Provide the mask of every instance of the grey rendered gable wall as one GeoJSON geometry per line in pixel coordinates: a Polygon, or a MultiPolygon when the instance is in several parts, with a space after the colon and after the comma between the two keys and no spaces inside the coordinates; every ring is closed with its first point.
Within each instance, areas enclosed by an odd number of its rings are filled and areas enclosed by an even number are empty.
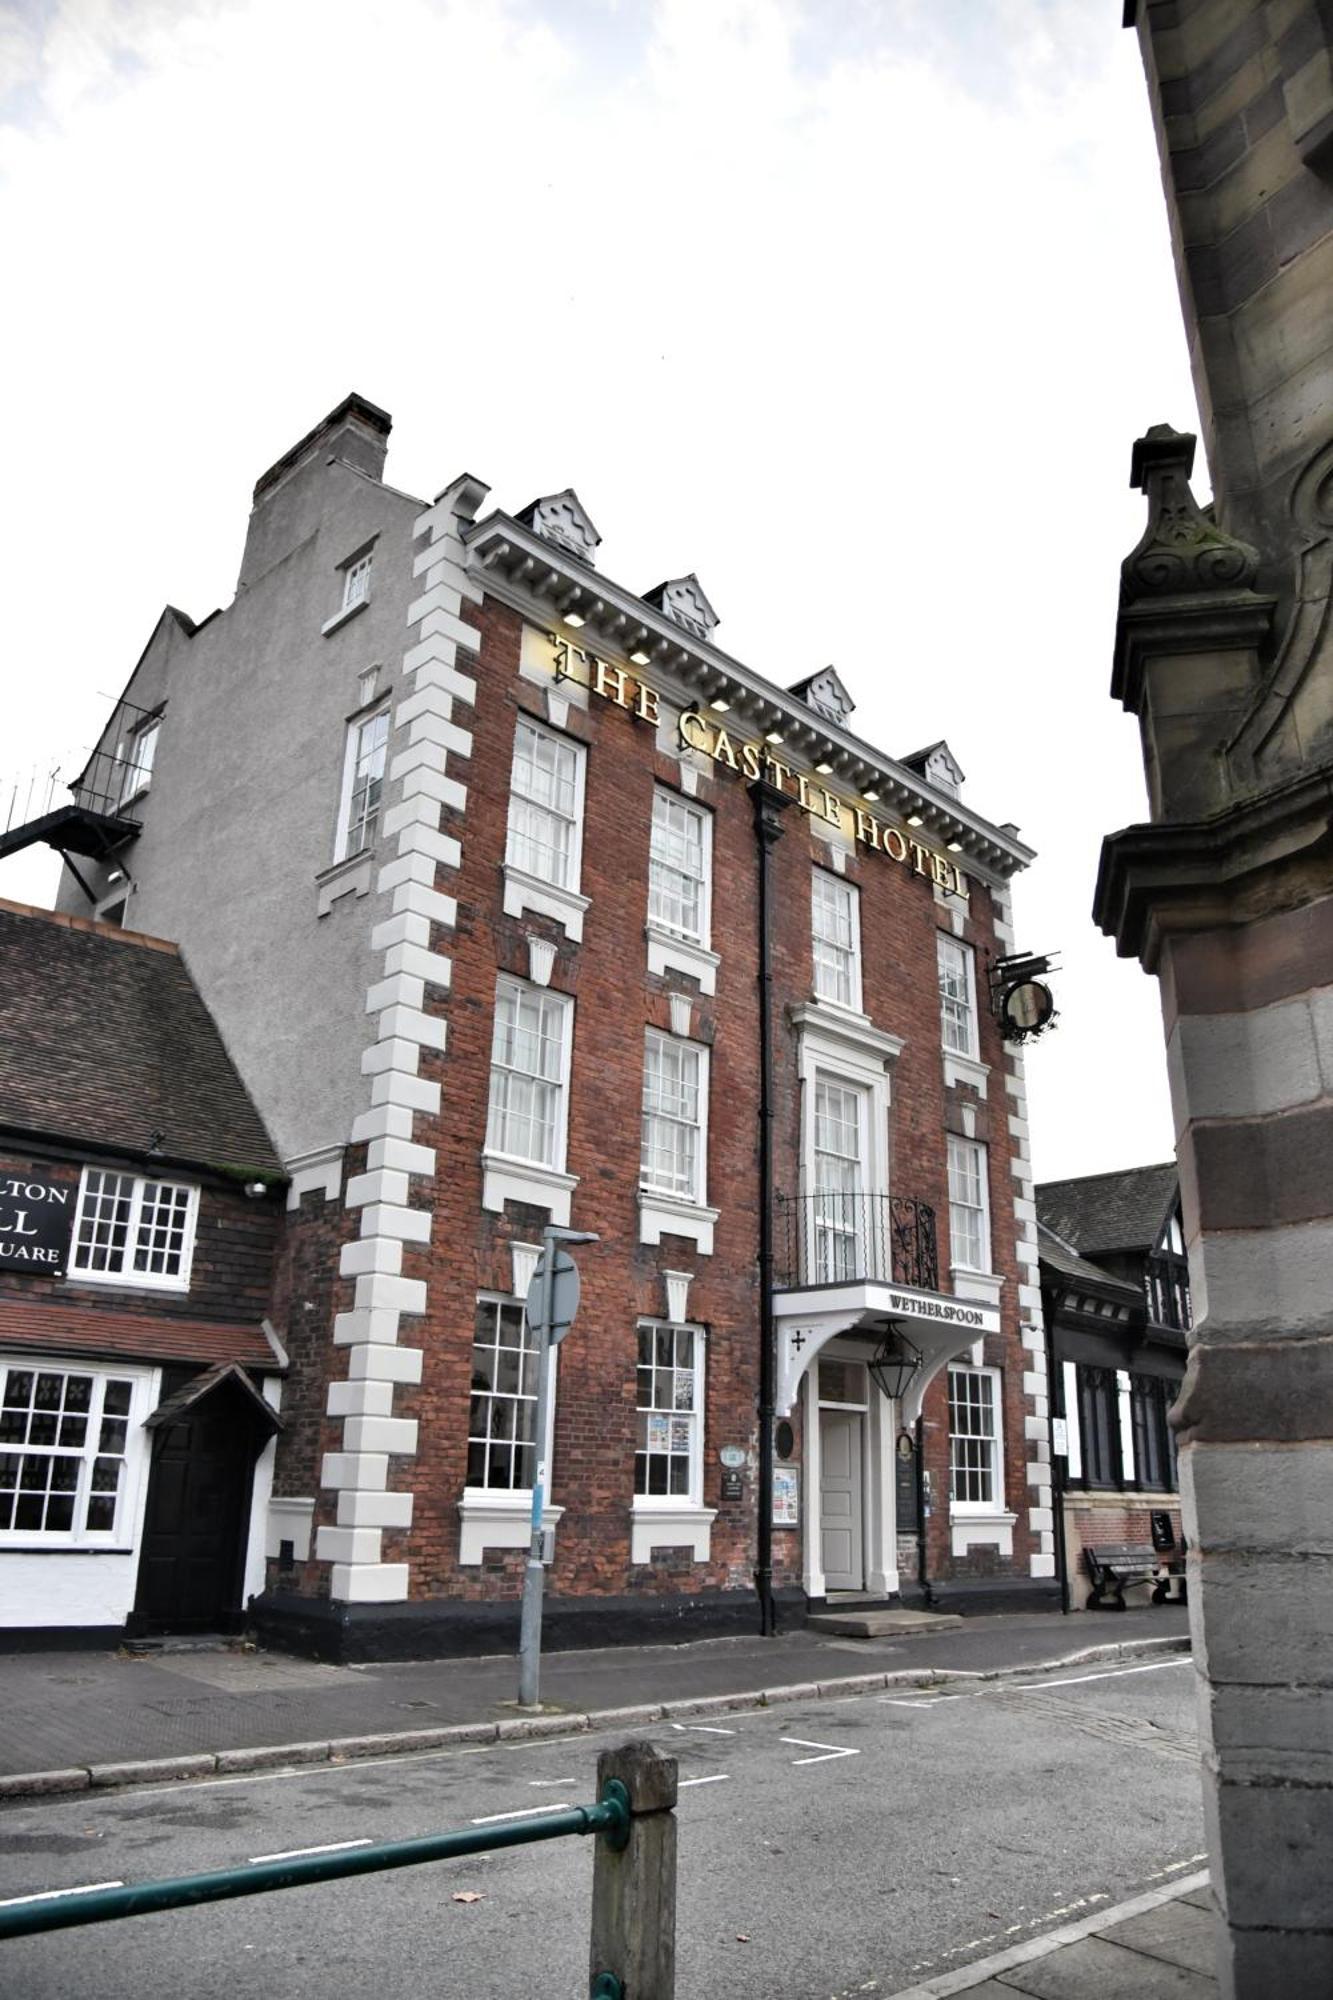
{"type": "MultiPolygon", "coordinates": [[[[319,918],[317,877],[332,864],[348,717],[358,706],[358,678],[373,665],[386,696],[397,687],[412,579],[410,534],[420,505],[342,464],[318,458],[294,470],[275,497],[284,514],[276,541],[287,546],[226,610],[172,652],[166,712],[141,836],[127,853],[135,888],[127,923],[178,943],[285,1162],[344,1144],[365,1098],[360,1059],[371,1033],[365,1014],[365,994],[381,970],[370,946],[370,898],[350,893],[319,918]],[[341,604],[341,562],[376,537],[370,602],[327,637],[320,629],[341,604]]],[[[152,679],[148,658],[135,682],[152,679]]]]}

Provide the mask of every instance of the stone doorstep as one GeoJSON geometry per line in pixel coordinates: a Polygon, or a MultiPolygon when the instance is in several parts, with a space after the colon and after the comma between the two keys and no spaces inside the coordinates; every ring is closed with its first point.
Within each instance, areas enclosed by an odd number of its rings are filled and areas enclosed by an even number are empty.
{"type": "Polygon", "coordinates": [[[823,1633],[856,1638],[877,1638],[887,1636],[922,1636],[964,1623],[962,1615],[897,1608],[860,1610],[846,1610],[808,1614],[807,1627],[823,1633]]]}
{"type": "MultiPolygon", "coordinates": [[[[924,1666],[864,1673],[825,1681],[592,1711],[550,1711],[526,1717],[246,1748],[0,1776],[0,1800],[105,1787],[122,1787],[203,1778],[214,1774],[277,1769],[287,1765],[341,1764],[362,1758],[417,1754],[465,1745],[584,1733],[618,1727],[649,1726],[655,1721],[674,1716],[762,1709],[800,1700],[835,1700],[891,1687],[937,1685],[956,1680],[999,1679],[1010,1673],[1030,1673],[1150,1652],[1189,1650],[1189,1639],[1174,1637],[1089,1647],[1056,1658],[982,1673],[924,1666]]],[[[940,1623],[963,1623],[953,1614],[900,1612],[894,1615],[940,1623]]]]}

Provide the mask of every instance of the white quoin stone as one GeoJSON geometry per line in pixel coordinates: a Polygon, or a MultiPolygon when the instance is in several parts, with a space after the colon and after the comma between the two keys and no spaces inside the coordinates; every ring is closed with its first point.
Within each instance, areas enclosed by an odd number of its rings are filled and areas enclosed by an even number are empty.
{"type": "Polygon", "coordinates": [[[337,1563],[332,1566],[330,1578],[330,1593],[333,1600],[339,1602],[398,1602],[407,1600],[409,1585],[408,1564],[376,1564],[354,1565],[337,1563]]]}

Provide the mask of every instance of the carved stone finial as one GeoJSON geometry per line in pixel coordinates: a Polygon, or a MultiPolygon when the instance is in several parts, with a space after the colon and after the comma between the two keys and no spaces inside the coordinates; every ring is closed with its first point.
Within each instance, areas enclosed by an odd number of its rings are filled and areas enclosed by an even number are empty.
{"type": "Polygon", "coordinates": [[[1145,493],[1150,516],[1143,538],[1121,566],[1121,607],[1168,597],[1250,589],[1260,563],[1258,551],[1221,530],[1198,506],[1189,483],[1197,438],[1159,423],[1134,442],[1130,484],[1145,493]]]}

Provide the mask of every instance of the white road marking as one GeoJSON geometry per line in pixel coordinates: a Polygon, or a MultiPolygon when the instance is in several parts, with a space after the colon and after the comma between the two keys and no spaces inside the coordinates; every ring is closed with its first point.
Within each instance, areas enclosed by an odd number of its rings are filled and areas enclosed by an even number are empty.
{"type": "Polygon", "coordinates": [[[729,1779],[730,1774],[722,1773],[679,1781],[679,1790],[692,1786],[703,1785],[726,1781],[729,1779]]]}
{"type": "Polygon", "coordinates": [[[735,1729],[718,1726],[672,1722],[671,1727],[678,1732],[691,1731],[716,1734],[727,1736],[733,1736],[737,1733],[735,1729]]]}
{"type": "Polygon", "coordinates": [[[507,1812],[473,1818],[469,1823],[475,1826],[495,1823],[522,1817],[545,1815],[568,1809],[571,1802],[551,1802],[553,1803],[525,1808],[512,1809],[507,1812]]]}
{"type": "Polygon", "coordinates": [[[855,1748],[830,1746],[801,1739],[780,1737],[782,1743],[825,1753],[825,1755],[808,1757],[792,1760],[793,1766],[804,1765],[859,1755],[860,1751],[855,1748]]]}
{"type": "Polygon", "coordinates": [[[943,1703],[965,1699],[960,1695],[941,1695],[918,1700],[887,1697],[880,1698],[885,1704],[920,1709],[932,1708],[943,1703]]]}
{"type": "Polygon", "coordinates": [[[50,1890],[13,1898],[0,1900],[0,1908],[20,1906],[55,1899],[92,1893],[98,1891],[124,1886],[123,1881],[118,1879],[68,1888],[50,1890]]]}
{"type": "Polygon", "coordinates": [[[563,1777],[558,1779],[534,1780],[528,1781],[531,1788],[566,1788],[579,1782],[576,1777],[563,1777]]]}
{"type": "Polygon", "coordinates": [[[1037,1683],[1031,1683],[1013,1690],[1020,1693],[1039,1689],[1078,1684],[1109,1678],[1192,1665],[1192,1661],[1187,1657],[1141,1665],[1111,1669],[1037,1683]]]}
{"type": "Polygon", "coordinates": [[[294,1850],[289,1850],[249,1857],[249,1865],[279,1861],[311,1855],[344,1851],[371,1845],[370,1837],[361,1837],[338,1842],[321,1844],[294,1850]]]}

